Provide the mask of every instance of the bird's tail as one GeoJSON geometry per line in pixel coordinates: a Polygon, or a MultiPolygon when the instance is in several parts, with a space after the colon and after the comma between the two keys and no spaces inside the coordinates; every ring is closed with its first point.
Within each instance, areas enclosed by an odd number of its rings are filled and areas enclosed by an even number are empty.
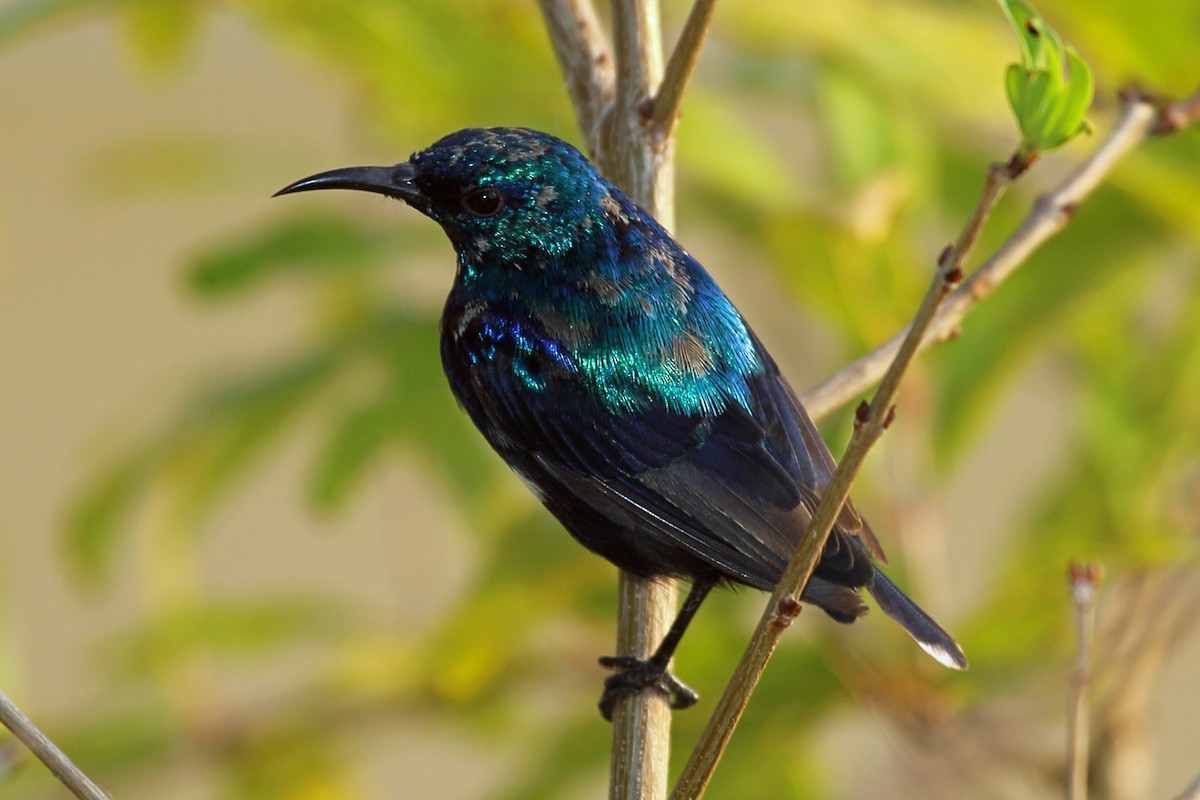
{"type": "Polygon", "coordinates": [[[962,649],[947,632],[881,572],[876,569],[873,581],[867,588],[882,610],[906,630],[927,653],[940,663],[950,668],[962,670],[968,668],[968,661],[962,649]]]}

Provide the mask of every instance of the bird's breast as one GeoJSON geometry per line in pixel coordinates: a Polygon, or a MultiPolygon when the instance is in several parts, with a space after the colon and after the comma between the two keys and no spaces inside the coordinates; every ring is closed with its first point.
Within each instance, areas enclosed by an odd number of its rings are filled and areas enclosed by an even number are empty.
{"type": "Polygon", "coordinates": [[[543,326],[533,319],[478,301],[446,309],[442,325],[444,367],[457,394],[456,380],[473,384],[480,390],[490,392],[544,392],[551,380],[562,381],[578,371],[578,364],[569,347],[547,334],[543,326]]]}

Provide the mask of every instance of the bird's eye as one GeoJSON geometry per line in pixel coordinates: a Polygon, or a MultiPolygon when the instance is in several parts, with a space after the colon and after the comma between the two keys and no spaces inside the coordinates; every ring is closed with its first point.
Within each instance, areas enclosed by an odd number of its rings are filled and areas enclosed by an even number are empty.
{"type": "Polygon", "coordinates": [[[503,198],[500,192],[493,188],[485,187],[473,190],[464,195],[462,199],[463,207],[470,213],[476,216],[483,217],[491,216],[500,210],[503,205],[503,198]]]}

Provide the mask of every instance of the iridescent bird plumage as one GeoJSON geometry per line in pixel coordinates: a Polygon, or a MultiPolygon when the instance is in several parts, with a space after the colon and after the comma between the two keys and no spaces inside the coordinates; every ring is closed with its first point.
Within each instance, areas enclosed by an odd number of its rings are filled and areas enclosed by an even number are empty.
{"type": "MultiPolygon", "coordinates": [[[[457,254],[457,271],[442,318],[442,363],[454,394],[489,443],[581,544],[636,575],[689,578],[694,588],[673,633],[649,662],[621,661],[633,678],[610,678],[604,710],[623,695],[667,680],[666,661],[695,610],[712,585],[730,581],[768,590],[778,580],[834,470],[834,459],[765,348],[715,281],[656,221],[602,176],[580,151],[554,136],[526,129],[492,128],[457,131],[393,167],[358,167],[321,173],[286,187],[281,193],[328,188],[367,190],[399,198],[442,225],[457,254]]],[[[873,562],[884,556],[869,526],[848,502],[803,597],[848,623],[867,610],[856,591],[863,588],[932,655],[948,667],[965,668],[966,660],[954,640],[881,573],[873,562]]]]}

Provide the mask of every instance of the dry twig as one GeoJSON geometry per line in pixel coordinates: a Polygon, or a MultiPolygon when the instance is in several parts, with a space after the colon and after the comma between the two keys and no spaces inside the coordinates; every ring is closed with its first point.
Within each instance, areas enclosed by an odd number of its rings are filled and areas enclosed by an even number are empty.
{"type": "Polygon", "coordinates": [[[1028,164],[1014,158],[1006,164],[990,167],[980,199],[956,242],[943,251],[929,287],[870,405],[864,403],[858,408],[854,433],[830,484],[823,490],[821,499],[801,543],[771,597],[748,646],[680,778],[672,794],[672,800],[688,800],[701,797],[768,661],[789,622],[799,613],[801,594],[819,559],[825,543],[848,496],[850,487],[869,451],[891,421],[900,380],[915,355],[920,342],[943,300],[963,276],[962,266],[987,219],[1010,182],[1024,172],[1028,164]]]}
{"type": "Polygon", "coordinates": [[[1086,800],[1089,745],[1089,735],[1087,695],[1091,682],[1091,663],[1095,623],[1096,594],[1101,575],[1099,565],[1072,563],[1069,574],[1074,612],[1077,645],[1075,666],[1070,687],[1068,710],[1068,745],[1067,800],[1086,800]]]}
{"type": "MultiPolygon", "coordinates": [[[[1144,95],[1128,93],[1118,122],[1100,145],[1056,190],[1040,199],[1024,222],[1011,238],[958,287],[945,302],[920,343],[920,349],[954,337],[964,317],[1017,269],[1046,240],[1066,226],[1075,210],[1124,156],[1151,135],[1170,133],[1200,122],[1200,96],[1199,92],[1189,98],[1160,110],[1144,95]]],[[[874,350],[856,360],[819,385],[801,395],[801,399],[814,420],[823,417],[851,400],[878,380],[899,349],[907,332],[905,328],[874,350]]]]}
{"type": "Polygon", "coordinates": [[[9,729],[74,795],[82,800],[112,800],[111,796],[97,785],[85,774],[52,742],[34,725],[4,693],[0,692],[0,723],[9,729]]]}
{"type": "Polygon", "coordinates": [[[691,11],[670,58],[663,81],[653,101],[650,116],[650,124],[661,138],[668,139],[673,136],[679,116],[683,95],[693,73],[716,6],[716,0],[697,0],[691,11]]]}
{"type": "Polygon", "coordinates": [[[1153,738],[1150,720],[1152,703],[1170,657],[1196,626],[1200,610],[1200,591],[1192,568],[1186,567],[1148,570],[1125,575],[1105,592],[1111,599],[1097,638],[1098,651],[1094,663],[1104,668],[1095,670],[1091,722],[1092,778],[1097,784],[1096,789],[1112,800],[1148,797],[1152,783],[1151,753],[1153,738]]]}

